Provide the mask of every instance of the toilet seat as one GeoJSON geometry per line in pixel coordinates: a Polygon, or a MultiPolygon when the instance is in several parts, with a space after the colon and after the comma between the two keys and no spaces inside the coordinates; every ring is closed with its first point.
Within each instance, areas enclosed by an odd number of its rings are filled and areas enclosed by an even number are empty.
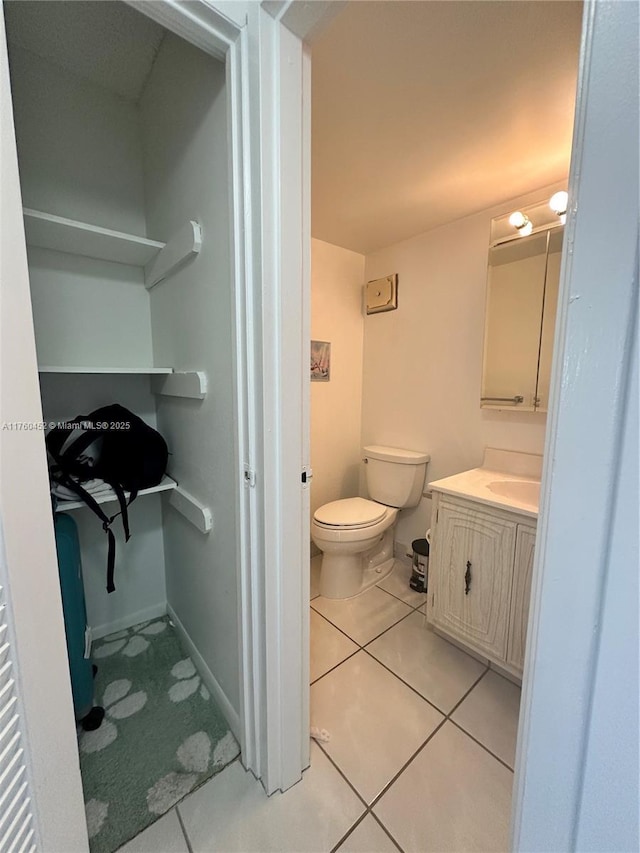
{"type": "Polygon", "coordinates": [[[358,497],[339,500],[328,503],[319,508],[314,515],[314,520],[317,525],[329,529],[347,529],[352,530],[363,529],[373,526],[383,519],[387,512],[387,507],[372,501],[358,497]]]}

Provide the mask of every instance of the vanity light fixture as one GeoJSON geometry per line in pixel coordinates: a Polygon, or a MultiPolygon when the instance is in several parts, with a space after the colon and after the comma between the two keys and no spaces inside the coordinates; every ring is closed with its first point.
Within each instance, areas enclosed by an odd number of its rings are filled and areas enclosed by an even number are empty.
{"type": "Polygon", "coordinates": [[[550,199],[549,206],[553,212],[559,216],[561,222],[563,226],[566,221],[566,215],[568,203],[568,193],[565,191],[558,191],[550,199]]]}
{"type": "Polygon", "coordinates": [[[527,216],[520,211],[516,211],[509,216],[509,223],[518,230],[519,236],[527,236],[531,234],[533,229],[533,224],[528,216],[527,216]]]}

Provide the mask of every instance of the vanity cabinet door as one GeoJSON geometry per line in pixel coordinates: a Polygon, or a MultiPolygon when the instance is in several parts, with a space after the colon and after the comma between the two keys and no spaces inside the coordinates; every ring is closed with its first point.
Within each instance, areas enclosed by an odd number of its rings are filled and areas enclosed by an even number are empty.
{"type": "Polygon", "coordinates": [[[514,562],[513,585],[510,611],[507,662],[520,672],[523,668],[530,598],[536,531],[533,527],[518,524],[514,562]]]}
{"type": "Polygon", "coordinates": [[[493,657],[504,660],[507,653],[507,636],[516,530],[516,523],[450,502],[444,502],[439,505],[434,546],[434,596],[432,606],[432,620],[435,625],[493,657]]]}

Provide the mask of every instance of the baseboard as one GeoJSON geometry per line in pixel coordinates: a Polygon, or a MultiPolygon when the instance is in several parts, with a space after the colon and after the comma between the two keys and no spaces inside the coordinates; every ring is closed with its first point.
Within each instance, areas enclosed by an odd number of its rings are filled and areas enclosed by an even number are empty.
{"type": "Polygon", "coordinates": [[[223,690],[210,670],[197,648],[191,639],[187,631],[170,604],[166,606],[167,612],[185,649],[193,661],[205,685],[212,695],[219,707],[236,739],[241,743],[240,732],[240,720],[239,715],[231,704],[223,690]]]}
{"type": "Polygon", "coordinates": [[[108,635],[134,626],[146,621],[151,620],[167,614],[167,605],[165,601],[160,603],[128,615],[112,622],[95,627],[91,627],[92,637],[95,640],[100,639],[108,635]]]}

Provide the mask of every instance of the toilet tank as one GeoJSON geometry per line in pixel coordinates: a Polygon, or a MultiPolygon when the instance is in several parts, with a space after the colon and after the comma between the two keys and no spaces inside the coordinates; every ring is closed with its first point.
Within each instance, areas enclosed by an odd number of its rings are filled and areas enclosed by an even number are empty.
{"type": "Polygon", "coordinates": [[[421,498],[425,480],[427,462],[430,458],[428,454],[411,450],[374,445],[363,448],[366,465],[366,478],[369,497],[375,501],[391,507],[403,508],[416,506],[421,498]]]}

